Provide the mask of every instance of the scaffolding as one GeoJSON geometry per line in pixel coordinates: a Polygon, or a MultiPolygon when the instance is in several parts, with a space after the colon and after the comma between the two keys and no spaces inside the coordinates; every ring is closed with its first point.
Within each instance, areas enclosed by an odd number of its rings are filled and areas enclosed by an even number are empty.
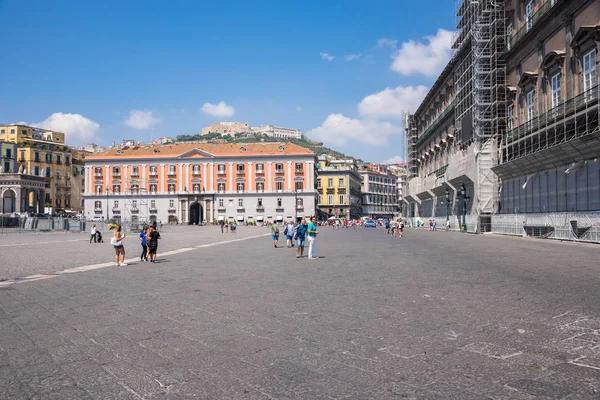
{"type": "Polygon", "coordinates": [[[407,161],[408,165],[407,178],[409,180],[417,176],[418,174],[418,165],[417,146],[418,134],[415,120],[414,115],[410,114],[404,114],[404,126],[406,131],[407,147],[407,161]]]}
{"type": "Polygon", "coordinates": [[[459,142],[464,150],[472,145],[476,159],[476,176],[475,189],[477,212],[480,216],[493,214],[496,210],[498,198],[498,186],[497,179],[491,168],[496,165],[498,154],[498,141],[504,136],[506,129],[506,66],[502,57],[506,44],[506,20],[504,2],[489,0],[456,0],[457,29],[453,45],[454,56],[457,61],[454,73],[455,91],[455,129],[459,142]]]}
{"type": "Polygon", "coordinates": [[[124,203],[125,217],[126,221],[130,224],[129,230],[139,230],[145,224],[153,221],[150,221],[148,198],[148,192],[145,179],[132,179],[125,191],[125,205],[124,203]]]}

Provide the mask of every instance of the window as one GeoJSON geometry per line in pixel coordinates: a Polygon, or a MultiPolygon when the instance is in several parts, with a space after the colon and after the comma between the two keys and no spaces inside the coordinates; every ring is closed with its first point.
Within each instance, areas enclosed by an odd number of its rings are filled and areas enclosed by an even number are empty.
{"type": "Polygon", "coordinates": [[[113,208],[117,209],[119,206],[119,202],[116,200],[115,199],[113,206],[113,208]]]}
{"type": "Polygon", "coordinates": [[[329,194],[327,197],[328,203],[328,205],[333,205],[334,203],[334,198],[333,194],[329,194]]]}
{"type": "Polygon", "coordinates": [[[170,199],[172,200],[169,200],[169,208],[171,209],[175,208],[174,204],[174,200],[170,199]]]}
{"type": "Polygon", "coordinates": [[[138,194],[139,192],[139,184],[137,183],[132,183],[131,188],[131,192],[134,194],[138,194]]]}
{"type": "Polygon", "coordinates": [[[258,198],[257,201],[257,205],[258,207],[262,207],[263,206],[263,202],[262,198],[258,198]]]}
{"type": "Polygon", "coordinates": [[[52,176],[50,167],[47,167],[46,170],[46,177],[50,177],[52,176]]]}
{"type": "Polygon", "coordinates": [[[317,182],[317,187],[318,189],[322,189],[322,182],[320,178],[317,182]]]}
{"type": "Polygon", "coordinates": [[[139,170],[138,166],[132,166],[132,174],[133,176],[137,176],[139,174],[139,170]]]}
{"type": "Polygon", "coordinates": [[[95,187],[96,193],[97,195],[101,194],[102,190],[102,186],[100,185],[96,185],[95,187]]]}
{"type": "Polygon", "coordinates": [[[175,175],[176,173],[176,166],[174,165],[169,165],[168,172],[169,175],[175,175]]]}
{"type": "Polygon", "coordinates": [[[132,209],[137,209],[138,207],[137,200],[132,200],[132,209]]]}
{"type": "Polygon", "coordinates": [[[534,118],[535,114],[535,101],[534,103],[535,95],[534,90],[532,90],[527,93],[526,97],[527,105],[527,121],[531,121],[534,118]]]}
{"type": "Polygon", "coordinates": [[[305,182],[301,181],[296,181],[295,184],[295,190],[300,191],[304,190],[303,189],[303,183],[305,182]]]}
{"type": "Polygon", "coordinates": [[[233,207],[233,199],[229,199],[229,206],[232,207],[233,207]]]}
{"type": "Polygon", "coordinates": [[[583,60],[584,87],[584,90],[587,91],[593,88],[596,84],[596,49],[595,49],[584,55],[583,60]]]}
{"type": "Polygon", "coordinates": [[[198,165],[193,165],[193,174],[200,174],[200,166],[198,165]]]}
{"type": "Polygon", "coordinates": [[[170,193],[174,193],[175,191],[175,184],[168,184],[168,192],[170,193]]]}
{"type": "Polygon", "coordinates": [[[552,102],[551,107],[554,108],[558,106],[561,102],[561,77],[560,73],[555,74],[557,75],[552,76],[551,80],[551,84],[552,102]]]}
{"type": "Polygon", "coordinates": [[[225,191],[225,183],[218,183],[218,192],[222,193],[223,192],[225,191]]]}
{"type": "Polygon", "coordinates": [[[296,172],[303,172],[303,164],[301,163],[297,163],[296,162],[295,167],[296,172]]]}
{"type": "Polygon", "coordinates": [[[243,206],[243,199],[239,198],[241,199],[238,199],[238,207],[243,208],[244,204],[243,206]]]}
{"type": "Polygon", "coordinates": [[[69,155],[65,155],[65,161],[66,165],[70,165],[70,157],[69,155]]]}
{"type": "Polygon", "coordinates": [[[155,184],[151,184],[149,185],[150,187],[150,193],[152,194],[156,194],[157,190],[157,185],[155,184]]]}
{"type": "Polygon", "coordinates": [[[237,185],[237,191],[239,192],[243,192],[245,189],[245,184],[242,182],[238,182],[237,185]]]}
{"type": "Polygon", "coordinates": [[[114,184],[113,187],[113,193],[117,194],[120,193],[120,185],[118,184],[114,184]]]}
{"type": "Polygon", "coordinates": [[[39,176],[40,175],[40,171],[39,166],[35,166],[34,169],[34,174],[35,176],[39,176]]]}
{"type": "Polygon", "coordinates": [[[276,173],[282,173],[284,172],[284,168],[282,163],[277,163],[276,166],[276,173]]]}
{"type": "Polygon", "coordinates": [[[525,11],[526,21],[526,28],[528,32],[531,28],[533,24],[533,0],[530,0],[526,5],[525,11]]]}
{"type": "MultiPolygon", "coordinates": [[[[20,161],[25,161],[25,151],[20,151],[20,161]]],[[[7,149],[7,158],[10,158],[11,156],[11,149],[7,149]]]]}
{"type": "Polygon", "coordinates": [[[220,174],[225,174],[225,164],[218,164],[218,168],[217,173],[220,174]]]}
{"type": "Polygon", "coordinates": [[[52,155],[51,153],[47,153],[45,154],[46,160],[47,163],[52,163],[52,155]]]}
{"type": "Polygon", "coordinates": [[[152,209],[156,209],[156,200],[151,200],[150,203],[150,208],[152,209]]]}
{"type": "Polygon", "coordinates": [[[198,183],[194,183],[193,186],[193,191],[197,193],[201,192],[200,191],[200,184],[198,183]]]}
{"type": "Polygon", "coordinates": [[[157,175],[157,167],[155,166],[150,166],[150,175],[157,175]]]}
{"type": "Polygon", "coordinates": [[[97,210],[101,210],[102,208],[102,202],[100,201],[95,201],[94,206],[95,209],[97,210]]]}
{"type": "Polygon", "coordinates": [[[514,106],[515,105],[511,104],[507,107],[507,127],[508,131],[511,131],[514,127],[514,106]]]}
{"type": "Polygon", "coordinates": [[[94,172],[95,170],[95,175],[98,176],[102,176],[102,168],[100,167],[95,167],[94,172]]]}
{"type": "Polygon", "coordinates": [[[339,201],[339,203],[340,205],[345,204],[345,196],[342,194],[340,194],[338,199],[339,201]]]}
{"type": "Polygon", "coordinates": [[[224,199],[219,199],[218,206],[220,207],[224,207],[224,199]]]}
{"type": "Polygon", "coordinates": [[[333,178],[328,178],[328,183],[327,187],[329,188],[333,188],[333,178]]]}
{"type": "Polygon", "coordinates": [[[345,183],[344,178],[339,178],[338,181],[338,187],[344,187],[345,185],[345,183]]]}
{"type": "Polygon", "coordinates": [[[256,173],[264,173],[264,164],[260,163],[261,164],[256,164],[256,173]]]}
{"type": "Polygon", "coordinates": [[[276,182],[276,190],[278,191],[282,191],[283,189],[283,182],[276,182]]]}
{"type": "Polygon", "coordinates": [[[35,152],[34,155],[34,161],[36,162],[40,162],[40,154],[39,152],[35,152]]]}
{"type": "Polygon", "coordinates": [[[10,132],[11,134],[15,134],[15,129],[11,129],[10,132]]]}
{"type": "Polygon", "coordinates": [[[264,183],[262,182],[257,182],[256,185],[256,189],[259,193],[260,192],[264,191],[264,183]]]}
{"type": "Polygon", "coordinates": [[[511,46],[511,40],[513,28],[513,24],[511,22],[507,27],[506,36],[507,34],[506,42],[507,40],[507,44],[506,48],[510,50],[511,46]]]}
{"type": "Polygon", "coordinates": [[[302,198],[298,198],[296,202],[297,207],[299,208],[303,208],[303,200],[302,198]]]}
{"type": "Polygon", "coordinates": [[[10,169],[10,163],[9,161],[5,161],[4,166],[4,171],[5,173],[9,173],[11,172],[10,169]]]}
{"type": "Polygon", "coordinates": [[[277,207],[282,207],[282,200],[281,198],[277,198],[277,207]]]}
{"type": "Polygon", "coordinates": [[[113,167],[113,176],[119,176],[120,174],[120,168],[118,167],[113,167]]]}
{"type": "Polygon", "coordinates": [[[236,164],[236,170],[237,174],[241,174],[240,175],[244,174],[244,164],[236,164]]]}

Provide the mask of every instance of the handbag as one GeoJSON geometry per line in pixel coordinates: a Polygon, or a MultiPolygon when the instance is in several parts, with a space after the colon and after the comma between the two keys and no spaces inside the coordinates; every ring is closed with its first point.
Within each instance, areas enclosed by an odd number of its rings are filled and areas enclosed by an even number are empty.
{"type": "Polygon", "coordinates": [[[114,237],[112,237],[111,240],[111,245],[116,246],[120,246],[122,243],[122,241],[118,240],[114,237]]]}

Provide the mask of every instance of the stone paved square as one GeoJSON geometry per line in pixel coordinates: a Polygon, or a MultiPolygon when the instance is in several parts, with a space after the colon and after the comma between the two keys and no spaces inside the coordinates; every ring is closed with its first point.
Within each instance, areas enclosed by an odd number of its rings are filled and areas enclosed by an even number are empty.
{"type": "MultiPolygon", "coordinates": [[[[43,235],[1,238],[1,272],[4,285],[0,285],[0,385],[3,399],[521,399],[600,399],[600,332],[598,247],[593,245],[409,229],[403,239],[389,237],[382,228],[333,231],[322,227],[317,249],[319,260],[295,259],[295,249],[273,248],[266,228],[240,227],[236,235],[223,234],[215,227],[173,227],[164,231],[159,264],[133,263],[126,267],[109,266],[112,254],[111,244],[90,245],[83,236],[43,235]],[[9,279],[43,273],[45,279],[14,283],[9,279]],[[95,268],[74,273],[73,268],[96,264],[95,268]]],[[[128,257],[137,257],[138,243],[132,238],[127,244],[128,257]]]]}

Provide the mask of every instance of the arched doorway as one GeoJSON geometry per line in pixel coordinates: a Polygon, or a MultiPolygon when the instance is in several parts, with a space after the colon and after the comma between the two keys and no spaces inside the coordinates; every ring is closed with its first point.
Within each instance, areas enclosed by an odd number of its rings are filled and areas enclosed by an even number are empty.
{"type": "Polygon", "coordinates": [[[193,225],[197,225],[201,223],[202,221],[202,207],[199,202],[195,202],[190,205],[189,214],[189,224],[193,225]]]}
{"type": "Polygon", "coordinates": [[[14,213],[16,209],[16,194],[13,189],[8,189],[6,190],[5,190],[2,196],[2,209],[5,214],[14,213]]]}

